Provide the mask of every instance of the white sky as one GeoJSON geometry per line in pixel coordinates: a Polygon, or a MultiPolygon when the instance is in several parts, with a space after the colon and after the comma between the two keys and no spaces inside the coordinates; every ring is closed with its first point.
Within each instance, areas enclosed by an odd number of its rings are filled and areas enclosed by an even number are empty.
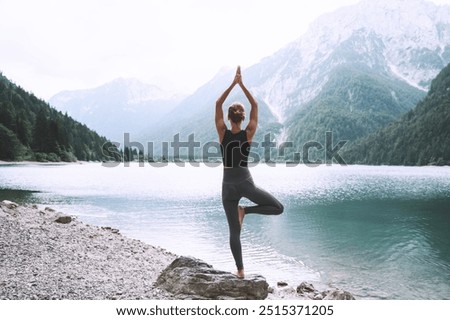
{"type": "MultiPolygon", "coordinates": [[[[149,83],[190,93],[212,78],[223,67],[240,65],[244,68],[256,63],[302,35],[313,20],[323,13],[333,11],[339,7],[360,2],[357,0],[181,0],[0,0],[0,71],[18,85],[42,98],[47,99],[61,90],[69,90],[91,88],[110,81],[118,77],[133,77],[149,83]]],[[[433,0],[433,2],[450,4],[450,0],[433,0]]]]}

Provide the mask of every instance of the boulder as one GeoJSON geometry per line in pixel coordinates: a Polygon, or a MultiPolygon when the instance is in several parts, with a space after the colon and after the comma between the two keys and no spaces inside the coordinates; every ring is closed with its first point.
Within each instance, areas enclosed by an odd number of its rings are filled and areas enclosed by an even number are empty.
{"type": "Polygon", "coordinates": [[[58,217],[55,221],[55,222],[63,224],[67,224],[71,222],[72,221],[72,217],[70,216],[62,216],[58,217]]]}
{"type": "Polygon", "coordinates": [[[316,290],[312,284],[311,283],[303,282],[297,287],[297,293],[301,294],[306,293],[312,293],[316,291],[316,290]]]}
{"type": "Polygon", "coordinates": [[[349,292],[344,290],[336,289],[332,289],[330,290],[329,290],[322,292],[323,297],[324,296],[323,300],[355,300],[354,296],[349,292]]]}
{"type": "Polygon", "coordinates": [[[320,292],[314,288],[314,287],[311,283],[303,282],[297,287],[297,293],[306,297],[310,299],[317,300],[355,300],[354,296],[350,292],[339,289],[332,288],[322,292],[320,292]]]}
{"type": "Polygon", "coordinates": [[[251,300],[265,299],[268,295],[268,284],[265,278],[259,275],[246,276],[244,279],[239,278],[231,273],[214,269],[212,266],[198,259],[182,256],[177,258],[163,271],[155,282],[155,286],[165,290],[175,295],[175,297],[183,299],[214,299],[218,300],[233,299],[253,299],[251,300]]]}
{"type": "Polygon", "coordinates": [[[323,300],[323,295],[320,293],[318,293],[314,295],[313,300],[323,300]]]}
{"type": "Polygon", "coordinates": [[[13,209],[18,207],[19,205],[16,203],[8,200],[4,200],[0,203],[9,209],[13,209]]]}

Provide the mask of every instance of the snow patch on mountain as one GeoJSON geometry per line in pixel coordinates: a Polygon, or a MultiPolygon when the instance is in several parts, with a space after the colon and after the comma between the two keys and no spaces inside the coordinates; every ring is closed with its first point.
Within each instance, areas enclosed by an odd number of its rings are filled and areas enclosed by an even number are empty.
{"type": "Polygon", "coordinates": [[[336,67],[346,63],[363,65],[377,73],[394,76],[421,90],[426,91],[436,74],[450,62],[450,5],[440,6],[421,0],[383,0],[377,1],[365,0],[357,4],[341,8],[334,12],[323,15],[311,24],[307,32],[294,42],[281,49],[274,55],[263,60],[253,69],[258,80],[253,88],[269,107],[279,122],[283,123],[291,114],[316,97],[328,80],[330,73],[336,67]],[[267,75],[262,69],[272,70],[267,75]]]}
{"type": "Polygon", "coordinates": [[[406,82],[410,85],[416,88],[425,92],[427,91],[427,89],[419,85],[415,82],[414,82],[403,74],[403,73],[398,70],[397,66],[396,66],[391,63],[388,64],[391,72],[396,76],[406,82]]]}

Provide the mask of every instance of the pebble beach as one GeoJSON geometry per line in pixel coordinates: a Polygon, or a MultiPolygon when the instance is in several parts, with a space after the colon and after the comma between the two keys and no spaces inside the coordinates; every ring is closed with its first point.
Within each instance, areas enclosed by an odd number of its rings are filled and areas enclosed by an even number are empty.
{"type": "Polygon", "coordinates": [[[121,235],[119,231],[112,228],[86,225],[75,217],[67,216],[50,208],[40,208],[35,205],[18,205],[9,201],[2,201],[0,205],[0,300],[13,299],[37,299],[41,300],[66,299],[171,299],[170,294],[152,285],[163,269],[175,259],[175,255],[167,251],[121,235]]]}

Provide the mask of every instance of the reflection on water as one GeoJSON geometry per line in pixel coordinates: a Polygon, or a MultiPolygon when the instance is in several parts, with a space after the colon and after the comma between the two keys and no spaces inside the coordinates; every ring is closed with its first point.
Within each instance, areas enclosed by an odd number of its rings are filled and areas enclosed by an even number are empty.
{"type": "MultiPolygon", "coordinates": [[[[450,177],[450,167],[437,168],[429,167],[418,168],[398,167],[338,166],[311,168],[300,166],[292,168],[260,165],[251,169],[255,182],[276,195],[285,204],[285,213],[273,217],[250,215],[246,217],[242,236],[244,263],[248,273],[263,273],[272,284],[280,280],[285,280],[294,285],[306,280],[313,282],[319,287],[333,285],[350,291],[360,298],[415,299],[450,299],[450,293],[450,177]]],[[[75,214],[88,223],[113,226],[120,229],[122,233],[181,254],[199,257],[219,268],[232,271],[234,265],[228,245],[228,229],[220,198],[221,168],[168,166],[160,168],[134,166],[130,167],[103,168],[98,164],[56,166],[0,166],[0,198],[51,205],[70,214],[75,214]],[[21,192],[12,194],[12,189],[39,190],[40,193],[21,192]]]]}
{"type": "Polygon", "coordinates": [[[13,199],[15,201],[19,203],[33,203],[37,201],[38,197],[35,196],[36,193],[39,193],[39,191],[25,190],[7,189],[1,188],[1,184],[0,186],[0,201],[13,199]]]}

